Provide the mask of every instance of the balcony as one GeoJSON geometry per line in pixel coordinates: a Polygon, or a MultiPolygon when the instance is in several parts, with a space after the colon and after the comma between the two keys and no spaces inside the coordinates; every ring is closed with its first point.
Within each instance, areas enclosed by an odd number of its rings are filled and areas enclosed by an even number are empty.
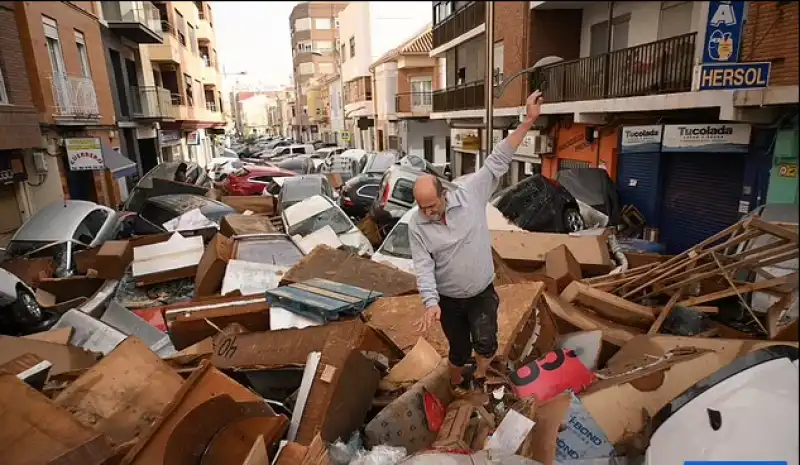
{"type": "Polygon", "coordinates": [[[471,110],[485,108],[484,89],[484,82],[481,80],[454,86],[441,90],[433,91],[433,112],[441,112],[471,110]]]}
{"type": "Polygon", "coordinates": [[[209,65],[204,60],[201,73],[201,81],[203,85],[210,86],[217,86],[218,82],[219,74],[215,68],[209,65]]]}
{"type": "Polygon", "coordinates": [[[201,17],[197,26],[196,31],[196,37],[198,41],[213,41],[213,29],[208,19],[201,17]]]}
{"type": "Polygon", "coordinates": [[[543,90],[545,102],[552,103],[632,97],[690,91],[692,82],[696,32],[682,35],[591,57],[557,63],[543,68],[531,75],[530,83],[531,89],[538,88],[543,90]]]}
{"type": "Polygon", "coordinates": [[[479,1],[475,1],[463,6],[457,10],[443,21],[433,27],[432,31],[433,37],[433,50],[472,30],[481,25],[485,22],[485,2],[479,1]]]}
{"type": "Polygon", "coordinates": [[[163,40],[163,32],[161,26],[161,20],[159,10],[150,2],[143,2],[124,1],[120,2],[101,2],[103,16],[109,28],[121,36],[138,44],[161,44],[163,40]]]}
{"type": "Polygon", "coordinates": [[[410,92],[398,93],[395,98],[395,111],[398,117],[426,117],[430,115],[433,105],[433,91],[426,91],[424,92],[410,92]]]}
{"type": "Polygon", "coordinates": [[[51,79],[55,108],[54,116],[58,119],[81,120],[96,120],[100,118],[100,113],[94,85],[92,79],[88,77],[81,77],[69,76],[62,74],[56,74],[51,79]]]}
{"type": "Polygon", "coordinates": [[[219,111],[215,102],[206,102],[205,107],[206,105],[206,110],[207,110],[214,113],[220,112],[219,111]]]}
{"type": "Polygon", "coordinates": [[[161,20],[161,30],[163,33],[163,43],[149,47],[150,60],[153,62],[166,62],[180,64],[182,59],[181,46],[176,30],[167,20],[161,20]]]}
{"type": "Polygon", "coordinates": [[[132,113],[134,118],[152,120],[175,120],[176,116],[176,110],[172,103],[170,91],[164,88],[153,86],[131,86],[132,104],[132,113]]]}

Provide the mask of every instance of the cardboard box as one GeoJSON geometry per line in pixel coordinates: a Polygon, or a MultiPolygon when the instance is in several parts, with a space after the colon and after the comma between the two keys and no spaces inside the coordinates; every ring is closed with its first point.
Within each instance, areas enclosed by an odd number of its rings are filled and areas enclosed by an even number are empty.
{"type": "Polygon", "coordinates": [[[272,215],[276,213],[274,204],[275,200],[272,196],[222,196],[221,202],[233,208],[239,214],[246,212],[248,210],[256,214],[261,214],[272,215]]]}
{"type": "Polygon", "coordinates": [[[602,274],[609,272],[614,267],[608,248],[608,239],[604,236],[572,236],[564,234],[536,233],[524,231],[491,231],[492,237],[492,245],[502,259],[506,261],[512,268],[519,270],[526,269],[530,270],[544,265],[547,252],[561,245],[566,246],[580,265],[583,272],[602,274]]]}
{"type": "Polygon", "coordinates": [[[236,322],[251,332],[268,331],[270,322],[269,305],[261,294],[254,296],[216,297],[184,302],[163,308],[165,319],[170,337],[176,349],[181,350],[217,333],[217,328],[223,328],[236,322]]]}
{"type": "Polygon", "coordinates": [[[227,263],[231,258],[234,241],[218,232],[213,238],[206,248],[201,259],[197,266],[197,273],[195,276],[195,297],[203,297],[217,294],[221,288],[226,269],[227,263]]]}
{"type": "Polygon", "coordinates": [[[219,233],[226,237],[232,237],[238,235],[269,233],[277,232],[273,226],[269,217],[261,215],[238,215],[227,215],[222,218],[220,225],[219,233]]]}
{"type": "Polygon", "coordinates": [[[196,276],[198,264],[204,253],[203,238],[199,236],[185,237],[178,233],[172,233],[168,240],[147,245],[134,246],[133,276],[137,286],[144,286],[171,281],[176,279],[196,276]]]}
{"type": "Polygon", "coordinates": [[[115,240],[104,242],[95,255],[93,268],[96,272],[96,277],[102,279],[119,279],[123,277],[127,268],[133,260],[133,248],[129,241],[119,241],[115,240]]]}
{"type": "Polygon", "coordinates": [[[549,251],[545,255],[545,270],[547,275],[555,280],[558,292],[564,291],[562,290],[573,281],[582,279],[581,266],[572,254],[567,246],[563,244],[549,251]]]}

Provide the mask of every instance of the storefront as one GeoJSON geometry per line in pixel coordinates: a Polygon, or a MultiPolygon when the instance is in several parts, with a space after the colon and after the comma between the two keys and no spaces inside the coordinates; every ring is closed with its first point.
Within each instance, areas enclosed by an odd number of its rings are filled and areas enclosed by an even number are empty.
{"type": "Polygon", "coordinates": [[[622,128],[620,143],[621,149],[617,182],[621,204],[633,205],[642,213],[648,226],[659,229],[659,242],[664,243],[668,254],[678,253],[735,223],[751,209],[750,195],[755,187],[744,182],[750,144],[751,127],[744,124],[700,124],[694,125],[639,126],[622,128]]]}
{"type": "Polygon", "coordinates": [[[480,151],[481,145],[480,135],[481,131],[476,128],[451,128],[451,145],[453,152],[453,159],[454,163],[452,169],[454,178],[477,171],[480,165],[480,151]]]}
{"type": "Polygon", "coordinates": [[[798,204],[798,139],[799,135],[797,115],[787,126],[778,130],[775,136],[769,180],[767,199],[767,203],[785,203],[798,204]]]}
{"type": "Polygon", "coordinates": [[[161,158],[160,162],[180,161],[184,159],[181,141],[181,135],[179,130],[159,130],[159,141],[161,149],[161,158]]]}
{"type": "Polygon", "coordinates": [[[22,224],[23,220],[20,204],[17,197],[17,193],[20,183],[25,181],[27,178],[23,164],[22,150],[0,150],[0,244],[6,239],[10,239],[10,235],[22,224]]]}
{"type": "Polygon", "coordinates": [[[606,169],[613,181],[615,179],[617,167],[618,131],[616,127],[596,127],[583,124],[569,123],[560,123],[553,133],[555,150],[554,156],[545,158],[541,165],[543,175],[553,179],[558,171],[568,169],[599,167],[606,169]]]}
{"type": "Polygon", "coordinates": [[[533,175],[541,174],[542,170],[542,161],[541,156],[535,153],[534,140],[539,131],[528,131],[528,132],[514,155],[510,171],[511,175],[511,185],[516,184],[533,175]]]}

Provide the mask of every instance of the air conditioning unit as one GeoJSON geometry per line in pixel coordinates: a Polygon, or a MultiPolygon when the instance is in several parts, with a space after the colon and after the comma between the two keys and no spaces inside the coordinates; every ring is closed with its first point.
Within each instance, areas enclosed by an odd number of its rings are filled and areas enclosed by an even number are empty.
{"type": "Polygon", "coordinates": [[[533,138],[533,153],[539,155],[545,155],[553,153],[553,138],[548,135],[543,135],[539,134],[533,138]]]}

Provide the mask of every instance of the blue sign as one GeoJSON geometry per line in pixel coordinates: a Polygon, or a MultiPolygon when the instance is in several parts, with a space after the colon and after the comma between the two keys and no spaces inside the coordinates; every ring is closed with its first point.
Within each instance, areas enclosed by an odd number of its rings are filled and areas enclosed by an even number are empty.
{"type": "Polygon", "coordinates": [[[711,64],[734,63],[738,62],[744,21],[745,1],[710,1],[705,34],[705,40],[702,64],[711,64]]]}
{"type": "Polygon", "coordinates": [[[771,62],[760,62],[756,63],[736,63],[720,65],[702,65],[701,70],[700,83],[699,90],[736,90],[743,89],[764,88],[768,85],[771,67],[771,62]]]}

